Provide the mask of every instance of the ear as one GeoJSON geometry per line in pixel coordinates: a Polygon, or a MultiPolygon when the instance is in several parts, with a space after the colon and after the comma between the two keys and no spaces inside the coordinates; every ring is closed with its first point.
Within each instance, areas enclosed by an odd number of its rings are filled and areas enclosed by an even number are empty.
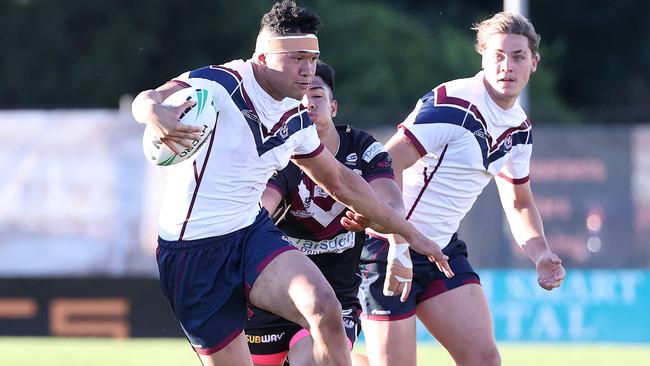
{"type": "Polygon", "coordinates": [[[539,53],[536,53],[532,59],[531,68],[531,73],[534,73],[537,69],[538,65],[541,60],[541,57],[539,53]]]}
{"type": "Polygon", "coordinates": [[[266,67],[266,54],[262,53],[255,53],[254,56],[254,60],[260,65],[264,65],[262,66],[266,67]]]}
{"type": "Polygon", "coordinates": [[[336,116],[338,109],[338,105],[337,100],[334,99],[330,101],[331,116],[334,117],[336,116]]]}

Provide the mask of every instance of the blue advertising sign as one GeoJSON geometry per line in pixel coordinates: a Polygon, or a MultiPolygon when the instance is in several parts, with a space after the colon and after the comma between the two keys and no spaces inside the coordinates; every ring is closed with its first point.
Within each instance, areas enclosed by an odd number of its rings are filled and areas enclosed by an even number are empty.
{"type": "MultiPolygon", "coordinates": [[[[650,271],[634,270],[569,270],[566,280],[561,287],[550,292],[538,287],[535,270],[481,270],[480,274],[483,287],[488,297],[495,327],[497,342],[574,342],[579,343],[594,342],[635,343],[650,343],[650,271]]],[[[418,340],[424,341],[433,339],[422,324],[418,324],[418,340]]]]}

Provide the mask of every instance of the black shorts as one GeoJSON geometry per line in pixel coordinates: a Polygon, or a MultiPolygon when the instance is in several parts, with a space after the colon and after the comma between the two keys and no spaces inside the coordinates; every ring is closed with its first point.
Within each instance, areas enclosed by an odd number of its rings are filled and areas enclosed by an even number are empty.
{"type": "Polygon", "coordinates": [[[479,277],[470,264],[467,257],[467,248],[465,242],[457,238],[457,234],[453,234],[449,244],[442,250],[449,258],[448,262],[455,275],[451,278],[447,278],[427,257],[411,250],[410,254],[413,264],[413,281],[410,293],[406,301],[401,303],[399,296],[383,296],[383,289],[386,271],[388,243],[385,239],[367,236],[362,254],[360,266],[363,280],[359,290],[359,298],[363,311],[363,317],[373,320],[397,320],[407,318],[415,314],[417,305],[422,302],[439,294],[469,283],[481,284],[479,277]]]}
{"type": "MultiPolygon", "coordinates": [[[[294,344],[305,336],[309,336],[309,332],[301,326],[269,312],[258,308],[253,308],[253,316],[247,321],[245,331],[249,349],[255,364],[280,364],[285,360],[290,349],[294,344]]],[[[361,308],[358,299],[354,298],[339,299],[342,305],[342,318],[350,350],[360,333],[360,317],[361,308]]]]}

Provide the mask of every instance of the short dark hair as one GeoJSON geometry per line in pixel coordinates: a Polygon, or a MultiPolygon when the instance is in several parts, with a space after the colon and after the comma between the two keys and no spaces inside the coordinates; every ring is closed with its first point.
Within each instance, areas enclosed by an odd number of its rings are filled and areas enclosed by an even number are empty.
{"type": "Polygon", "coordinates": [[[333,95],[334,90],[335,78],[335,72],[333,68],[329,65],[319,60],[317,63],[315,75],[321,78],[325,84],[329,87],[333,95]]]}
{"type": "Polygon", "coordinates": [[[294,0],[283,0],[275,3],[271,9],[262,17],[260,30],[265,30],[282,35],[297,33],[317,34],[318,27],[321,23],[318,15],[306,8],[298,7],[294,0]]]}

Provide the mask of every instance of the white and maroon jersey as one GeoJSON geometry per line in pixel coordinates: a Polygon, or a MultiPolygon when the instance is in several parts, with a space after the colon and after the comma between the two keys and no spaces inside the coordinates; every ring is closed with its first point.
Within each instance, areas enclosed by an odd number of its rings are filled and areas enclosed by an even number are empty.
{"type": "Polygon", "coordinates": [[[532,142],[531,123],[518,103],[508,110],[501,109],[490,97],[483,83],[483,73],[479,72],[475,77],[456,80],[442,84],[421,98],[413,111],[399,127],[420,153],[421,158],[403,173],[403,196],[408,219],[424,234],[442,247],[447,245],[452,235],[458,228],[460,221],[470,209],[478,196],[493,177],[498,175],[515,184],[528,182],[532,142]]]}
{"type": "MultiPolygon", "coordinates": [[[[346,207],[334,199],[306,175],[295,164],[291,163],[268,181],[268,187],[277,191],[281,194],[286,213],[283,219],[278,223],[278,227],[289,236],[290,241],[317,265],[339,297],[356,297],[361,277],[354,274],[358,271],[361,252],[365,238],[362,233],[349,232],[342,227],[340,220],[344,215],[346,207]]],[[[338,161],[361,176],[368,182],[378,178],[394,179],[391,159],[383,145],[375,140],[370,134],[346,125],[340,125],[336,127],[340,143],[335,156],[338,161]]]]}
{"type": "Polygon", "coordinates": [[[215,131],[197,154],[196,159],[166,167],[167,178],[159,224],[159,236],[166,240],[191,240],[226,234],[252,224],[260,209],[259,200],[268,180],[275,171],[283,169],[291,158],[301,158],[315,156],[323,149],[312,122],[298,100],[287,98],[279,102],[265,92],[255,79],[250,61],[237,60],[220,66],[209,66],[188,72],[171,81],[187,87],[209,89],[214,96],[217,115],[215,131]]]}

